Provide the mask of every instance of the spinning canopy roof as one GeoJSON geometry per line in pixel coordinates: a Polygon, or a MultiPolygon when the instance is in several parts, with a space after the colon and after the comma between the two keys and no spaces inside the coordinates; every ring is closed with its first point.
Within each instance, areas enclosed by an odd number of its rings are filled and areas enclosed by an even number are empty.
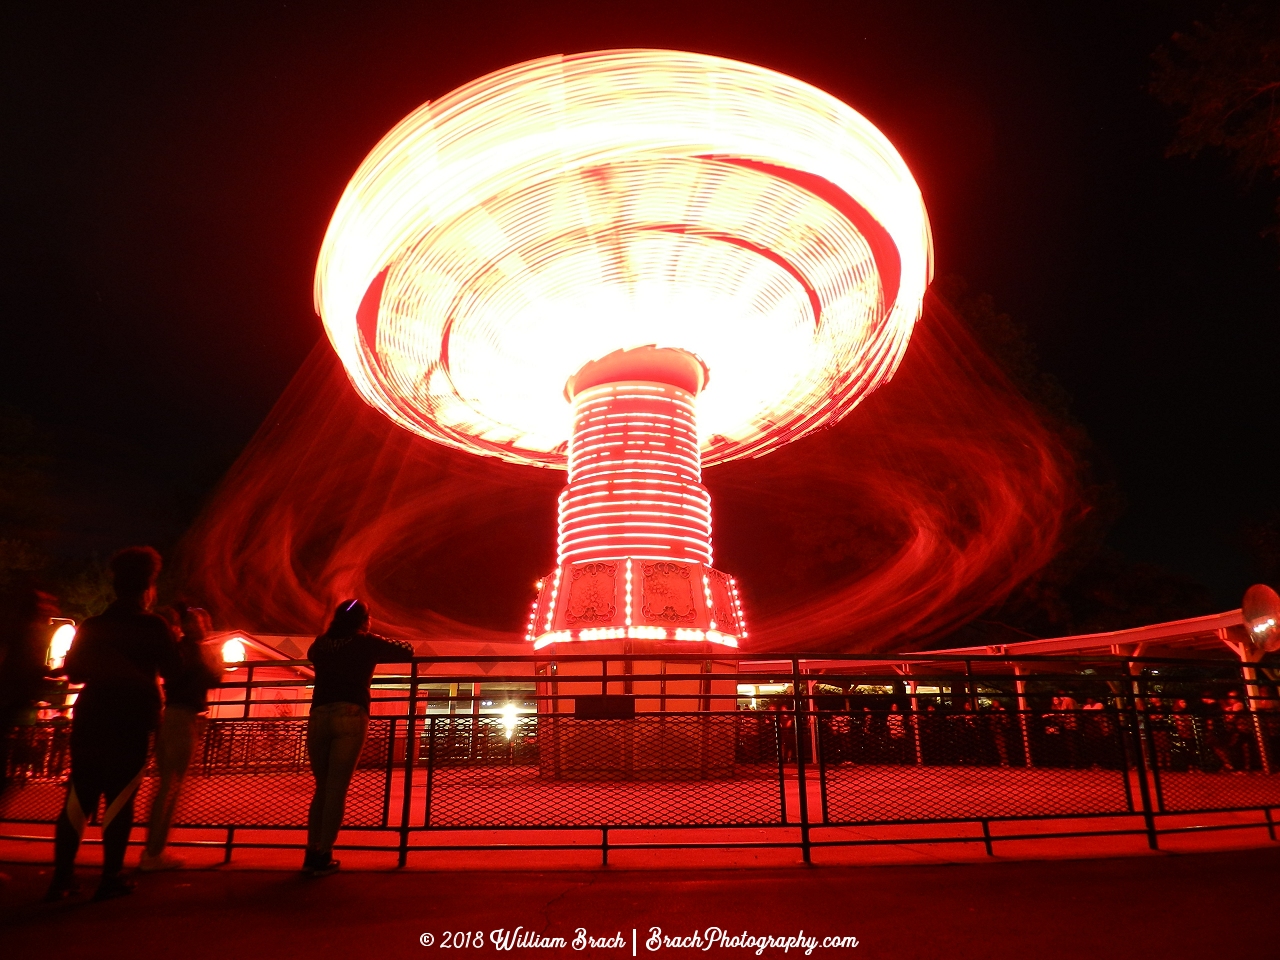
{"type": "Polygon", "coordinates": [[[617,50],[535,60],[495,72],[418,109],[390,131],[361,164],[334,212],[318,261],[314,299],[333,345],[361,397],[399,424],[429,439],[508,461],[563,468],[572,424],[564,385],[584,364],[617,350],[650,344],[687,350],[702,359],[711,375],[697,407],[704,465],[760,454],[839,418],[893,374],[904,352],[932,270],[929,228],[920,193],[901,157],[879,131],[848,106],[808,84],[757,66],[714,57],[665,50],[617,50]]]}

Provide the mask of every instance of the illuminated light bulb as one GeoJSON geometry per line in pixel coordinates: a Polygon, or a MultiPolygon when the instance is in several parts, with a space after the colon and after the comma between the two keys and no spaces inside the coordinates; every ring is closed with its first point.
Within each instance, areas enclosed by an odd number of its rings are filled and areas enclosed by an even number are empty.
{"type": "Polygon", "coordinates": [[[631,558],[627,558],[625,565],[625,603],[624,622],[627,627],[632,625],[633,570],[633,562],[631,558]]]}
{"type": "Polygon", "coordinates": [[[619,639],[625,636],[626,631],[622,628],[588,628],[571,633],[569,639],[585,641],[619,639]]]}
{"type": "Polygon", "coordinates": [[[565,641],[571,639],[571,631],[563,630],[544,634],[535,641],[534,646],[535,650],[543,648],[553,643],[565,641]]]}
{"type": "Polygon", "coordinates": [[[76,636],[76,628],[73,624],[65,623],[57,627],[52,635],[49,647],[48,662],[56,668],[60,668],[68,653],[76,636]]]}
{"type": "Polygon", "coordinates": [[[234,636],[225,641],[221,648],[221,656],[224,664],[238,664],[244,662],[246,657],[246,647],[242,637],[234,636]]]}
{"type": "Polygon", "coordinates": [[[626,637],[630,639],[659,640],[664,640],[668,639],[668,633],[665,628],[649,626],[633,626],[626,629],[626,637]]]}
{"type": "Polygon", "coordinates": [[[531,641],[535,638],[536,632],[536,622],[537,614],[538,600],[536,597],[532,604],[526,630],[526,641],[531,641]]]}
{"type": "Polygon", "coordinates": [[[514,704],[508,703],[502,708],[501,715],[506,739],[512,739],[517,725],[517,709],[514,704]]]}
{"type": "Polygon", "coordinates": [[[548,605],[548,612],[545,625],[545,630],[550,630],[551,625],[554,621],[556,602],[558,595],[561,576],[561,569],[558,567],[555,574],[551,593],[548,605]]]}

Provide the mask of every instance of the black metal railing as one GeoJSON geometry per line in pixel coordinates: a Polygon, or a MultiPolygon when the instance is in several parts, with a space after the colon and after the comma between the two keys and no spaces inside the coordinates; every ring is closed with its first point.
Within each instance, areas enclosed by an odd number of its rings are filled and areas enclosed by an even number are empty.
{"type": "MultiPolygon", "coordinates": [[[[1263,825],[1275,840],[1272,816],[1280,801],[1280,703],[1269,668],[1222,661],[1013,659],[875,658],[594,657],[580,656],[418,660],[408,670],[376,677],[369,734],[349,792],[344,830],[366,832],[346,848],[394,851],[402,865],[415,850],[598,848],[605,859],[619,847],[796,846],[807,861],[816,847],[903,842],[847,829],[877,825],[973,823],[980,833],[913,834],[911,842],[998,842],[1029,838],[1142,834],[1153,849],[1162,835],[1206,826],[1169,823],[1173,815],[1250,812],[1261,816],[1211,824],[1212,830],[1263,825]],[[1055,832],[1019,833],[1007,823],[1059,820],[1055,832]]],[[[261,833],[302,829],[313,784],[305,752],[309,683],[286,663],[259,662],[229,673],[204,729],[183,789],[175,827],[225,831],[225,840],[182,839],[178,843],[221,847],[298,846],[261,833]]],[[[69,721],[59,715],[8,731],[8,787],[0,797],[0,822],[52,824],[64,801],[69,759],[69,721]]],[[[137,810],[142,819],[157,777],[148,769],[137,810]]]]}

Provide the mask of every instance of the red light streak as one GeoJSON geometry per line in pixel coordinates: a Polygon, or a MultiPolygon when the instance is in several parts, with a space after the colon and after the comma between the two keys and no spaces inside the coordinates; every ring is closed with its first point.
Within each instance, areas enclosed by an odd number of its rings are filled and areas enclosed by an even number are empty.
{"type": "MultiPolygon", "coordinates": [[[[411,636],[495,641],[504,636],[425,608],[407,556],[445,563],[444,544],[476,522],[533,508],[544,488],[414,447],[389,424],[469,454],[571,470],[560,513],[559,567],[532,611],[527,633],[537,644],[609,636],[732,642],[747,636],[737,582],[711,570],[711,513],[700,467],[758,456],[836,422],[893,375],[903,361],[932,269],[928,222],[918,189],[894,147],[856,111],[802,82],[748,64],[670,51],[631,50],[549,58],[498,71],[417,110],[389,133],[358,169],[336,209],[317,264],[315,303],[348,382],[388,423],[377,426],[347,405],[325,367],[312,365],[246,453],[187,544],[192,583],[204,583],[210,602],[255,624],[312,624],[341,595],[373,597],[383,628],[411,636]],[[605,381],[580,385],[578,420],[565,402],[565,381],[610,352],[649,345],[682,349],[701,358],[714,377],[688,386],[664,379],[607,398],[630,408],[622,438],[607,409],[585,408],[610,393],[605,381]],[[567,563],[614,560],[623,576],[612,599],[622,622],[564,628],[567,563]],[[692,625],[679,612],[669,628],[637,622],[651,598],[641,566],[658,559],[685,565],[699,617],[718,609],[717,622],[692,625]]],[[[884,399],[847,434],[877,441],[825,453],[840,470],[791,461],[790,476],[755,485],[754,504],[786,515],[785,482],[805,476],[803,513],[822,516],[822,498],[880,511],[886,553],[825,598],[762,618],[756,629],[774,649],[818,649],[837,642],[872,651],[944,628],[995,600],[1051,556],[1074,493],[1068,464],[1025,405],[954,359],[954,342],[918,344],[915,391],[884,399]]]]}
{"type": "MultiPolygon", "coordinates": [[[[891,389],[879,392],[859,415],[769,457],[708,469],[703,478],[717,504],[717,559],[751,587],[747,647],[773,651],[883,651],[912,649],[989,608],[1053,557],[1081,507],[1074,463],[947,310],[932,300],[891,389]],[[849,529],[849,552],[827,559],[794,537],[798,527],[849,529]]],[[[345,371],[325,343],[300,371],[182,545],[180,574],[221,623],[266,633],[314,635],[337,602],[350,595],[369,598],[379,632],[424,641],[469,641],[477,646],[520,642],[528,590],[556,558],[549,532],[563,478],[445,449],[401,430],[350,391],[345,371]]]]}
{"type": "Polygon", "coordinates": [[[891,144],[857,113],[812,86],[749,64],[671,51],[629,49],[534,61],[492,74],[416,111],[388,134],[357,170],[335,211],[316,267],[316,308],[360,396],[398,424],[432,440],[523,464],[564,466],[570,479],[559,500],[558,569],[539,634],[596,640],[633,626],[631,559],[645,559],[642,615],[685,624],[663,638],[733,641],[714,629],[710,496],[701,483],[702,463],[760,454],[838,419],[894,373],[916,320],[932,266],[928,224],[917,186],[891,144]],[[616,569],[609,561],[628,561],[624,623],[579,628],[579,620],[611,620],[617,616],[616,569]],[[571,436],[558,397],[560,385],[573,404],[571,436]],[[564,614],[560,578],[567,573],[572,597],[564,614]],[[701,576],[704,586],[695,600],[689,580],[701,576]]]}
{"type": "MultiPolygon", "coordinates": [[[[483,77],[412,113],[385,136],[356,171],[333,216],[317,265],[314,302],[359,395],[402,427],[450,446],[519,463],[564,468],[571,425],[561,396],[564,383],[585,364],[613,351],[650,344],[682,348],[704,359],[715,375],[699,399],[697,443],[703,465],[760,454],[839,419],[893,373],[906,347],[932,267],[928,223],[918,189],[897,151],[864,117],[826,93],[793,78],[746,63],[675,51],[617,50],[530,61],[483,77]]],[[[696,451],[685,449],[666,464],[678,474],[700,466],[696,451]]]]}

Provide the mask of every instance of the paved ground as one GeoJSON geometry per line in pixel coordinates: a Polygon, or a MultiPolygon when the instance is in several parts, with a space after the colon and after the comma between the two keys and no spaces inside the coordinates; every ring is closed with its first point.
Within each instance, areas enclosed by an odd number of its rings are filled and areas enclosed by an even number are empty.
{"type": "MultiPolygon", "coordinates": [[[[145,876],[133,897],[104,903],[41,904],[49,868],[25,864],[5,865],[12,878],[0,891],[0,939],[5,957],[78,956],[108,959],[151,955],[219,958],[428,957],[443,950],[446,931],[483,930],[486,946],[468,953],[496,954],[489,932],[501,928],[566,939],[564,948],[510,950],[524,956],[631,956],[631,930],[636,929],[637,956],[694,955],[697,949],[646,950],[650,926],[681,937],[714,926],[753,936],[856,936],[857,949],[814,949],[812,956],[947,960],[1014,957],[1024,960],[1123,958],[1278,957],[1280,936],[1273,921],[1280,903],[1280,848],[1115,859],[994,862],[971,865],[672,870],[359,872],[310,881],[285,872],[204,870],[145,876]],[[597,937],[622,933],[622,948],[571,949],[578,926],[597,937]],[[436,938],[429,948],[419,942],[424,932],[436,938]]],[[[755,950],[715,947],[711,955],[753,957],[755,950]]],[[[782,949],[765,948],[764,956],[783,955],[782,949]]]]}

